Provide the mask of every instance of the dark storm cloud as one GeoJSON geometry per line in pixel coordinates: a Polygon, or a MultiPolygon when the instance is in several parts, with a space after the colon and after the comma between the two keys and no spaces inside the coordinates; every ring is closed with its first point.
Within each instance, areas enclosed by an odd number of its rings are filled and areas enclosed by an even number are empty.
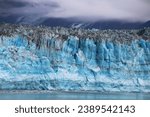
{"type": "MultiPolygon", "coordinates": [[[[68,18],[73,17],[78,19],[91,21],[102,20],[116,20],[137,21],[146,21],[150,19],[150,0],[1,0],[0,3],[0,15],[16,15],[25,16],[24,20],[28,20],[32,22],[41,18],[47,17],[68,18]]],[[[17,20],[19,20],[22,18],[20,17],[21,18],[17,20]]]]}
{"type": "Polygon", "coordinates": [[[34,22],[32,23],[36,22],[35,23],[43,18],[47,17],[46,15],[52,12],[55,12],[53,11],[59,7],[59,5],[57,3],[52,0],[51,0],[44,2],[38,2],[41,0],[0,0],[0,17],[17,16],[17,20],[15,21],[20,22],[20,21],[23,22],[27,22],[31,23],[34,22]]]}
{"type": "MultiPolygon", "coordinates": [[[[46,12],[44,14],[47,12],[49,12],[53,10],[54,8],[58,7],[58,4],[49,0],[49,2],[45,3],[39,3],[38,0],[36,1],[38,2],[35,2],[31,0],[1,0],[0,3],[0,7],[1,11],[5,11],[12,14],[22,14],[26,13],[27,15],[31,15],[33,13],[39,14],[42,11],[46,12]]],[[[42,13],[41,15],[43,15],[42,13]]]]}
{"type": "Polygon", "coordinates": [[[0,3],[0,8],[9,9],[10,8],[23,7],[30,4],[27,3],[29,2],[23,2],[12,0],[1,0],[0,3]]]}
{"type": "Polygon", "coordinates": [[[0,0],[0,17],[12,15],[13,9],[18,8],[27,7],[25,6],[31,5],[27,2],[23,2],[12,0],[0,0]]]}

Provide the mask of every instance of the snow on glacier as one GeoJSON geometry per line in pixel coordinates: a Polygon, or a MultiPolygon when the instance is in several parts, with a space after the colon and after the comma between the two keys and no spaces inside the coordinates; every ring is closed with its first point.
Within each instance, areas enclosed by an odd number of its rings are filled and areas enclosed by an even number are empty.
{"type": "Polygon", "coordinates": [[[88,39],[90,38],[82,39],[75,36],[69,36],[67,39],[63,40],[56,38],[45,37],[42,40],[44,44],[39,48],[37,48],[35,42],[29,41],[26,38],[19,35],[15,35],[11,37],[4,36],[0,41],[0,89],[28,89],[51,90],[76,90],[80,91],[82,90],[89,91],[87,90],[100,91],[123,91],[134,92],[132,91],[141,92],[150,92],[150,41],[142,39],[136,39],[132,40],[127,43],[123,43],[111,40],[106,40],[104,39],[95,41],[94,39],[88,39]],[[48,48],[44,46],[47,44],[48,48]]]}

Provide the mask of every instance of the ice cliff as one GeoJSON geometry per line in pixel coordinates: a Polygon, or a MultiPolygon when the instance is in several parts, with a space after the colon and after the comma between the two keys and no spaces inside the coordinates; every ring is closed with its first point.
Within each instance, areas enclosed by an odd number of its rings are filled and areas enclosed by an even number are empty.
{"type": "Polygon", "coordinates": [[[150,30],[149,28],[137,30],[100,30],[94,29],[90,30],[78,29],[69,29],[58,27],[54,28],[42,27],[34,27],[18,25],[2,24],[0,26],[0,89],[29,90],[44,90],[87,91],[116,91],[139,92],[150,92],[150,30]]]}

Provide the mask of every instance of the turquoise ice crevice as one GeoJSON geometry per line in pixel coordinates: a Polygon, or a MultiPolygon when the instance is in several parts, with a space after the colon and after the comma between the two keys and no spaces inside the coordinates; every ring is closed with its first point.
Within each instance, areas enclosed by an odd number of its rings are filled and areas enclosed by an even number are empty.
{"type": "Polygon", "coordinates": [[[57,38],[53,38],[49,37],[43,38],[40,47],[37,46],[35,41],[30,41],[25,37],[16,34],[16,35],[10,37],[6,36],[0,37],[0,89],[37,90],[53,90],[76,91],[109,91],[142,92],[150,92],[150,40],[140,39],[133,39],[127,42],[115,41],[112,39],[103,39],[81,38],[77,36],[69,36],[64,40],[57,38]]]}

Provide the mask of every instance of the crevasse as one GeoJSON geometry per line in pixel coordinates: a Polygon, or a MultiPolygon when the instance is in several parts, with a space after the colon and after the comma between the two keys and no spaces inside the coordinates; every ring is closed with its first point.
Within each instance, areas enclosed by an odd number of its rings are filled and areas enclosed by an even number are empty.
{"type": "Polygon", "coordinates": [[[28,39],[17,34],[11,37],[5,36],[1,36],[0,41],[0,89],[11,89],[18,90],[22,89],[29,90],[54,90],[77,91],[116,91],[139,92],[150,92],[150,40],[141,39],[133,39],[127,42],[116,41],[112,39],[98,39],[82,38],[78,38],[78,36],[69,36],[64,40],[57,38],[51,38],[47,37],[40,40],[42,44],[41,47],[37,46],[37,41],[29,41],[28,39]]]}

